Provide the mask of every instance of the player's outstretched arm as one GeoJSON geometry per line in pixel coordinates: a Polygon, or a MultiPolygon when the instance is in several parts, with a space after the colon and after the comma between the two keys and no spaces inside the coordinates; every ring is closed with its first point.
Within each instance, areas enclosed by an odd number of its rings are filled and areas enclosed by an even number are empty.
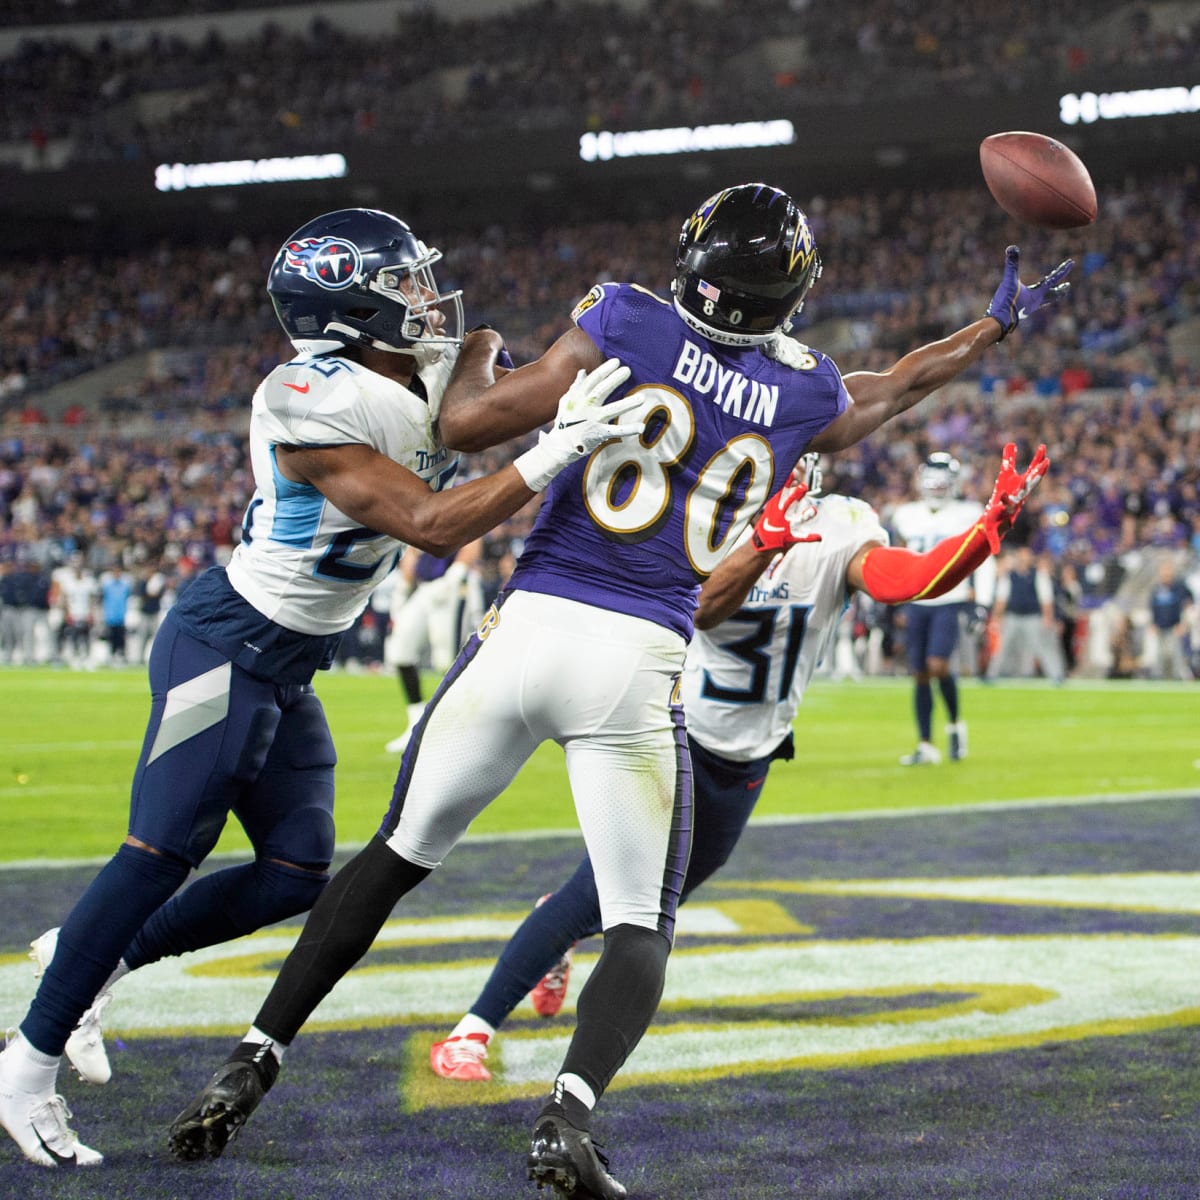
{"type": "Polygon", "coordinates": [[[864,547],[851,561],[847,570],[847,586],[864,591],[879,602],[891,604],[937,597],[950,590],[977,569],[990,555],[998,554],[1003,537],[1011,528],[1025,501],[1050,466],[1044,445],[1040,445],[1029,466],[1023,472],[1016,469],[1016,446],[1010,442],[1004,449],[1001,468],[984,514],[962,534],[945,539],[924,555],[896,547],[864,547]]]}
{"type": "Polygon", "coordinates": [[[606,405],[605,400],[629,378],[629,371],[616,360],[608,360],[589,374],[581,371],[557,399],[554,426],[537,445],[495,474],[435,493],[418,475],[364,444],[325,447],[276,447],[276,459],[282,474],[293,481],[311,484],[339,510],[364,527],[391,536],[437,556],[446,556],[488,531],[520,509],[563,468],[613,438],[637,435],[645,427],[640,423],[613,423],[641,401],[632,395],[606,405]]]}
{"type": "Polygon", "coordinates": [[[885,372],[852,372],[843,379],[854,403],[810,442],[807,449],[831,453],[851,446],[965,371],[991,346],[1005,337],[1023,320],[1045,304],[1059,301],[1069,288],[1066,277],[1074,265],[1068,258],[1030,287],[1019,280],[1019,248],[1007,247],[1004,274],[983,317],[948,337],[911,351],[885,372]]]}
{"type": "Polygon", "coordinates": [[[821,535],[806,530],[805,526],[817,513],[814,502],[803,503],[808,491],[807,483],[788,483],[769,499],[756,519],[751,536],[723,558],[701,588],[695,618],[696,628],[708,629],[720,624],[740,608],[755,583],[772,563],[794,545],[822,541],[821,535]]]}
{"type": "Polygon", "coordinates": [[[491,330],[477,330],[466,338],[444,394],[438,417],[438,431],[446,446],[465,452],[476,452],[530,432],[548,423],[555,415],[559,399],[570,386],[580,370],[590,371],[604,362],[602,353],[584,332],[574,327],[561,336],[538,360],[495,378],[495,359],[503,344],[499,334],[491,330]]]}

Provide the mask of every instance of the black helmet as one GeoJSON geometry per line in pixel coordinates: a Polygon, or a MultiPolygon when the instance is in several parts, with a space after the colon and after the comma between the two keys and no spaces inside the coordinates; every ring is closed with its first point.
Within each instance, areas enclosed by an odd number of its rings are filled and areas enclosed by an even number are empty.
{"type": "Polygon", "coordinates": [[[745,346],[765,343],[778,331],[786,331],[821,271],[821,261],[807,217],[786,193],[762,183],[752,183],[729,188],[709,198],[683,225],[676,256],[676,275],[672,287],[676,309],[687,324],[707,338],[723,344],[745,346]]]}
{"type": "Polygon", "coordinates": [[[281,247],[270,269],[267,288],[281,325],[298,350],[316,352],[357,344],[415,356],[419,362],[435,361],[447,346],[460,343],[462,334],[461,292],[439,293],[431,269],[442,255],[416,238],[407,224],[388,213],[365,209],[347,209],[324,214],[301,227],[281,247]],[[435,332],[427,318],[434,308],[446,315],[446,330],[435,332]]]}

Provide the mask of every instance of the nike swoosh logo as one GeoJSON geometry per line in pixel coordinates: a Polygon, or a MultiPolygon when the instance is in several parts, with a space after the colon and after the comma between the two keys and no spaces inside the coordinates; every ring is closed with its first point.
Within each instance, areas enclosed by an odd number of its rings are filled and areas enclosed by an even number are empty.
{"type": "Polygon", "coordinates": [[[763,527],[766,531],[773,532],[782,532],[785,528],[784,526],[772,524],[769,520],[764,520],[763,527]]]}
{"type": "Polygon", "coordinates": [[[283,386],[302,394],[306,394],[310,389],[311,384],[307,382],[303,385],[300,385],[284,382],[283,386]]]}
{"type": "Polygon", "coordinates": [[[42,1136],[35,1128],[34,1131],[40,1145],[51,1158],[57,1163],[61,1165],[70,1165],[75,1163],[76,1158],[73,1152],[70,1156],[63,1156],[54,1151],[46,1142],[42,1136]]]}
{"type": "Polygon", "coordinates": [[[746,790],[749,791],[753,790],[764,783],[766,778],[765,776],[761,778],[748,781],[745,786],[746,790]]]}

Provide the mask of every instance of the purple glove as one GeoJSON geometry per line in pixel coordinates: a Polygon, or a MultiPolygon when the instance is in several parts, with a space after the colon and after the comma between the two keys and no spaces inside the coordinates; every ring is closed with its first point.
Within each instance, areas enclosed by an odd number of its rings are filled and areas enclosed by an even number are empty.
{"type": "Polygon", "coordinates": [[[1023,285],[1018,278],[1019,249],[1016,245],[1006,248],[1006,265],[1003,278],[984,314],[998,320],[1002,330],[1001,340],[1017,327],[1020,321],[1029,316],[1044,304],[1057,302],[1068,290],[1071,284],[1063,281],[1074,265],[1073,259],[1065,260],[1032,286],[1023,285]]]}
{"type": "MultiPolygon", "coordinates": [[[[506,347],[503,344],[496,357],[495,364],[496,365],[509,370],[515,369],[515,365],[506,347]]],[[[488,330],[495,331],[491,325],[484,322],[477,325],[468,330],[468,334],[481,330],[488,330]]]]}

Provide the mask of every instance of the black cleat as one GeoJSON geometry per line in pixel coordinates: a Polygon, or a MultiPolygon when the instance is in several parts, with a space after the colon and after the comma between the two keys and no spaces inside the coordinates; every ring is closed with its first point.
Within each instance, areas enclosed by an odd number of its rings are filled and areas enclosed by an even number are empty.
{"type": "Polygon", "coordinates": [[[536,1182],[539,1190],[548,1184],[557,1195],[575,1200],[624,1200],[627,1196],[627,1190],[607,1172],[608,1161],[597,1149],[588,1132],[576,1129],[563,1116],[545,1115],[538,1119],[534,1129],[527,1161],[527,1177],[536,1182]]]}
{"type": "Polygon", "coordinates": [[[171,1153],[180,1160],[192,1161],[204,1158],[218,1158],[256,1108],[278,1075],[278,1063],[266,1047],[258,1046],[247,1048],[244,1044],[215,1074],[203,1090],[176,1118],[170,1127],[168,1142],[171,1153]]]}

